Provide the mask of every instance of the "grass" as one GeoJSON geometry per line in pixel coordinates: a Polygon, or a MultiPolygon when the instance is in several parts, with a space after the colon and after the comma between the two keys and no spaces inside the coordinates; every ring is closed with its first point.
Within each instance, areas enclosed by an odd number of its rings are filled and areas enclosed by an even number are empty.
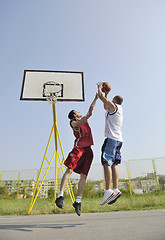
{"type": "MultiPolygon", "coordinates": [[[[141,195],[135,195],[131,198],[128,196],[121,196],[115,204],[109,205],[100,206],[99,202],[101,201],[102,197],[88,198],[86,197],[82,199],[82,213],[107,212],[123,211],[142,210],[161,209],[165,209],[165,193],[161,192],[162,193],[156,193],[141,195]]],[[[9,215],[26,215],[30,204],[31,199],[0,199],[0,216],[9,215]]],[[[53,199],[40,199],[38,198],[35,203],[31,213],[32,215],[45,214],[54,214],[54,203],[53,199]]],[[[74,213],[74,209],[72,206],[72,201],[68,198],[64,200],[64,210],[56,209],[56,214],[74,213]]]]}

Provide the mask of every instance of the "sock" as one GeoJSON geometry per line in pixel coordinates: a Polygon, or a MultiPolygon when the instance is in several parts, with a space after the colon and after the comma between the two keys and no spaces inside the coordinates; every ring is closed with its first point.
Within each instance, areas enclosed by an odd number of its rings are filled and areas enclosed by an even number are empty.
{"type": "Polygon", "coordinates": [[[64,192],[60,191],[59,192],[58,198],[62,196],[63,198],[63,193],[64,192]]]}
{"type": "Polygon", "coordinates": [[[116,188],[117,189],[113,189],[114,192],[117,193],[120,191],[116,188]]]}
{"type": "Polygon", "coordinates": [[[104,191],[108,192],[113,193],[113,190],[111,189],[109,189],[104,191]]]}
{"type": "Polygon", "coordinates": [[[81,196],[77,196],[76,202],[79,203],[81,203],[81,196]]]}

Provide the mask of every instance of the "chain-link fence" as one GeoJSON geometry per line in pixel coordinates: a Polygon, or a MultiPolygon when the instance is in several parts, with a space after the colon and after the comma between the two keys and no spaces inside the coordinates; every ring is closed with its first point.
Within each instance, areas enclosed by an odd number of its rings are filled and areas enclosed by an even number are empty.
{"type": "MultiPolygon", "coordinates": [[[[156,158],[152,159],[136,159],[127,161],[123,161],[121,165],[119,165],[119,189],[129,191],[130,195],[134,194],[140,194],[152,192],[162,190],[160,191],[165,191],[165,158],[156,158]]],[[[28,197],[32,196],[35,187],[39,172],[39,169],[30,169],[28,170],[2,171],[0,171],[0,184],[1,188],[6,189],[6,193],[10,196],[14,195],[18,198],[28,197]]],[[[104,188],[104,175],[103,168],[101,164],[92,164],[88,177],[88,181],[92,182],[94,187],[99,190],[104,188]]],[[[39,197],[44,198],[48,198],[48,192],[50,188],[54,188],[55,182],[55,167],[50,167],[39,193],[39,197]]],[[[73,173],[70,178],[72,184],[78,184],[79,176],[78,174],[73,173]]],[[[59,166],[57,171],[58,177],[58,186],[57,190],[59,189],[60,181],[63,174],[59,166]]],[[[43,168],[40,176],[39,183],[40,184],[47,169],[43,168]]]]}

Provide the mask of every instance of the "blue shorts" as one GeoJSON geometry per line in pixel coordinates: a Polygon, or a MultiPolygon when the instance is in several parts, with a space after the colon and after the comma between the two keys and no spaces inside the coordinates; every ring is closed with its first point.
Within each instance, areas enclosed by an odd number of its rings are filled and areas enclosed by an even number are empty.
{"type": "Polygon", "coordinates": [[[117,165],[121,163],[121,154],[120,150],[122,146],[122,142],[112,139],[108,138],[106,138],[104,142],[102,147],[102,151],[101,160],[102,164],[106,163],[111,167],[112,167],[114,163],[115,164],[117,165]]]}

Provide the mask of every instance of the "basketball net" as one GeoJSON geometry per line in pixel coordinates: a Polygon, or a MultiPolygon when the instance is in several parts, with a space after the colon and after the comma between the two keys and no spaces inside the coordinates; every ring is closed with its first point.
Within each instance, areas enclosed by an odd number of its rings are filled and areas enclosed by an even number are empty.
{"type": "Polygon", "coordinates": [[[47,101],[50,103],[56,103],[57,99],[57,97],[59,97],[61,93],[62,89],[62,84],[56,82],[50,81],[48,82],[46,82],[43,86],[43,96],[45,96],[47,101]]]}
{"type": "Polygon", "coordinates": [[[47,99],[48,103],[52,103],[50,104],[55,103],[56,103],[57,99],[57,95],[54,91],[53,93],[49,92],[47,93],[50,94],[46,97],[46,101],[47,99]]]}

